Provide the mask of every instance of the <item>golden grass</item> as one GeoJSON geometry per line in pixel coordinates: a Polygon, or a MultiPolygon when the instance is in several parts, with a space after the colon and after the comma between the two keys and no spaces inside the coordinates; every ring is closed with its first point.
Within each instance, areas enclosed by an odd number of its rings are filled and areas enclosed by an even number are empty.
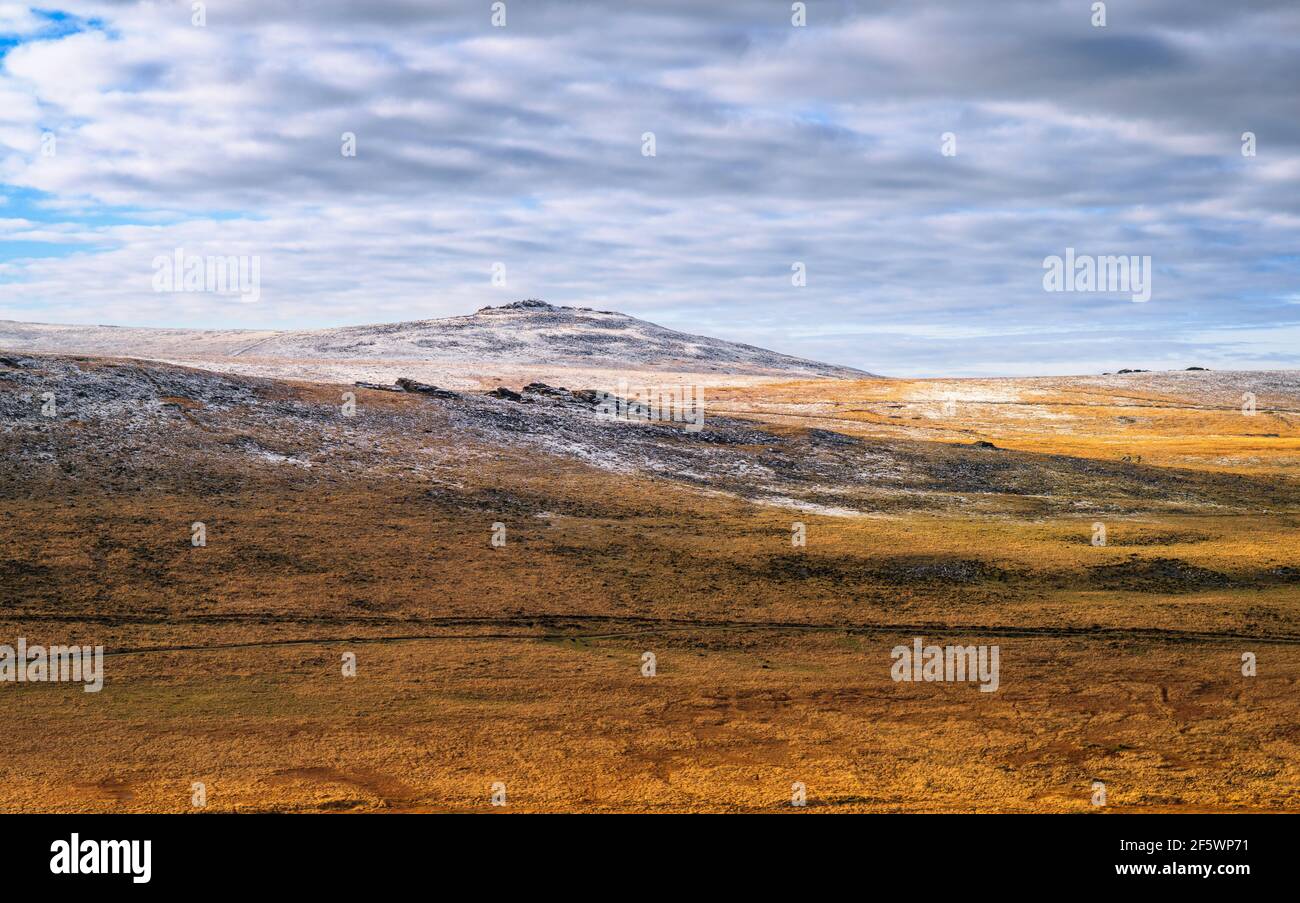
{"type": "MultiPolygon", "coordinates": [[[[112,651],[102,694],[66,685],[3,685],[9,748],[0,766],[0,809],[7,811],[190,811],[190,784],[205,782],[211,811],[490,811],[491,784],[506,783],[510,811],[788,811],[792,782],[807,784],[810,811],[1091,811],[1092,781],[1106,781],[1110,811],[1300,810],[1300,644],[1300,599],[1295,587],[1295,511],[1106,518],[1108,544],[1091,545],[1093,517],[973,516],[959,507],[846,519],[757,506],[658,480],[615,477],[580,464],[501,449],[449,457],[438,479],[377,473],[325,479],[312,472],[251,469],[236,484],[196,466],[138,494],[60,491],[0,506],[0,573],[6,592],[0,639],[104,644],[112,651]],[[982,694],[971,684],[894,684],[889,650],[923,630],[929,641],[1000,644],[1003,688],[982,694]],[[208,547],[189,545],[191,521],[208,524],[208,547]],[[791,547],[792,521],[808,525],[807,548],[791,547]],[[1240,675],[1241,653],[1258,655],[1259,676],[1240,675]],[[507,546],[490,547],[491,524],[507,523],[507,546]],[[656,652],[658,675],[640,676],[642,652],[656,652]],[[340,655],[357,654],[358,677],[341,676],[340,655]]],[[[874,381],[720,389],[717,405],[794,430],[815,424],[868,436],[982,437],[1021,450],[1113,458],[1122,451],[1183,468],[1294,475],[1295,430],[1266,443],[1229,414],[1165,410],[1130,434],[1109,407],[1025,417],[971,405],[955,419],[888,422],[914,387],[874,381]],[[777,417],[802,398],[822,399],[814,417],[777,417]]],[[[297,386],[283,390],[332,404],[336,388],[297,386]]],[[[374,405],[409,405],[411,399],[374,393],[374,405]]]]}
{"type": "Polygon", "coordinates": [[[879,380],[794,382],[754,387],[728,387],[708,390],[713,411],[752,417],[785,427],[815,426],[856,435],[955,442],[986,440],[1009,449],[1110,460],[1140,459],[1141,463],[1225,472],[1286,474],[1293,480],[1300,464],[1300,414],[1274,411],[1263,405],[1251,417],[1226,404],[1147,391],[1104,391],[1094,387],[1043,386],[1033,380],[879,380]]]}

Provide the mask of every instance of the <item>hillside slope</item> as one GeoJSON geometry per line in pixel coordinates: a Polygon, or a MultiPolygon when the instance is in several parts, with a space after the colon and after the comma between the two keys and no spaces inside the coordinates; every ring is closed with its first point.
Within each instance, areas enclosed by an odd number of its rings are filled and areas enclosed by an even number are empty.
{"type": "Polygon", "coordinates": [[[476,367],[557,367],[729,375],[857,378],[870,375],[858,370],[806,360],[752,346],[674,331],[621,313],[551,305],[541,301],[527,300],[498,307],[486,307],[469,316],[302,331],[191,330],[33,324],[0,321],[0,349],[35,352],[97,354],[164,360],[200,361],[213,358],[294,360],[327,363],[367,361],[425,361],[463,371],[476,367]]]}

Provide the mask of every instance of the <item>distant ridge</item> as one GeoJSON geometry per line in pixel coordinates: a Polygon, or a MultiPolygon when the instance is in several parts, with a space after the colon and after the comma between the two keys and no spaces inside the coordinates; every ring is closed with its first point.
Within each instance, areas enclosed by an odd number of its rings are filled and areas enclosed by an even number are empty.
{"type": "Polygon", "coordinates": [[[696,372],[732,375],[856,378],[871,376],[863,370],[806,360],[750,345],[680,332],[613,311],[553,305],[537,299],[526,299],[499,306],[486,306],[467,316],[301,331],[239,330],[197,330],[99,326],[67,326],[0,321],[0,349],[35,352],[95,354],[165,360],[181,358],[257,358],[329,361],[422,361],[447,365],[546,366],[696,372]]]}

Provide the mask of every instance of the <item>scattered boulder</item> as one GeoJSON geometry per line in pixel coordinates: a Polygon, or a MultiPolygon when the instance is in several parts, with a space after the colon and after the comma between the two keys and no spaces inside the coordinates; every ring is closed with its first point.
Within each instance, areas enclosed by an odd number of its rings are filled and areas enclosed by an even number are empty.
{"type": "Polygon", "coordinates": [[[517,402],[524,401],[523,396],[505,387],[499,387],[496,389],[487,393],[488,396],[517,402]]]}
{"type": "Polygon", "coordinates": [[[1191,371],[1208,371],[1209,368],[1197,366],[1186,367],[1186,370],[1191,371]]]}
{"type": "Polygon", "coordinates": [[[385,385],[361,381],[355,381],[354,386],[360,388],[382,391],[397,392],[404,392],[405,390],[399,386],[395,385],[385,385]]]}
{"type": "Polygon", "coordinates": [[[458,393],[403,377],[397,380],[396,384],[402,390],[408,392],[428,395],[439,398],[456,399],[460,397],[458,393]]]}
{"type": "Polygon", "coordinates": [[[522,392],[526,394],[535,394],[558,398],[570,397],[571,393],[565,387],[552,387],[544,383],[534,382],[523,387],[522,392]]]}

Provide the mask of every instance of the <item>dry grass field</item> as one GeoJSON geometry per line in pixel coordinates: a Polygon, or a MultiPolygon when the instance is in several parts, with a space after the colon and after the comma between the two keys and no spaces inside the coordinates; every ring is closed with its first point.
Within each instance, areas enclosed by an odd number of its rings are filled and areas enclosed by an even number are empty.
{"type": "Polygon", "coordinates": [[[803,380],[709,388],[705,430],[693,435],[672,424],[594,424],[591,411],[541,397],[522,404],[472,393],[455,400],[356,389],[356,416],[339,414],[343,385],[262,380],[123,361],[30,356],[6,358],[0,370],[5,468],[0,478],[0,642],[103,644],[104,690],[85,694],[77,684],[0,684],[9,743],[0,765],[0,811],[452,811],[1091,812],[1300,810],[1300,427],[1300,392],[1265,374],[1152,375],[1066,380],[803,380]],[[1001,684],[894,682],[890,649],[920,636],[928,643],[998,644],[1001,684]],[[61,401],[57,417],[38,413],[45,388],[61,401]],[[790,805],[794,783],[806,785],[807,808],[790,805]],[[192,806],[193,783],[206,785],[206,809],[192,806]],[[1106,783],[1107,806],[1093,806],[1094,781],[1106,783]],[[1257,656],[1258,675],[1242,676],[1245,652],[1257,656]],[[193,522],[205,524],[206,546],[191,544],[193,522]],[[1253,417],[1240,411],[1244,391],[1257,396],[1253,417]],[[793,523],[805,525],[806,546],[792,544],[793,523]],[[656,674],[642,675],[644,652],[655,654],[656,674]]]}

